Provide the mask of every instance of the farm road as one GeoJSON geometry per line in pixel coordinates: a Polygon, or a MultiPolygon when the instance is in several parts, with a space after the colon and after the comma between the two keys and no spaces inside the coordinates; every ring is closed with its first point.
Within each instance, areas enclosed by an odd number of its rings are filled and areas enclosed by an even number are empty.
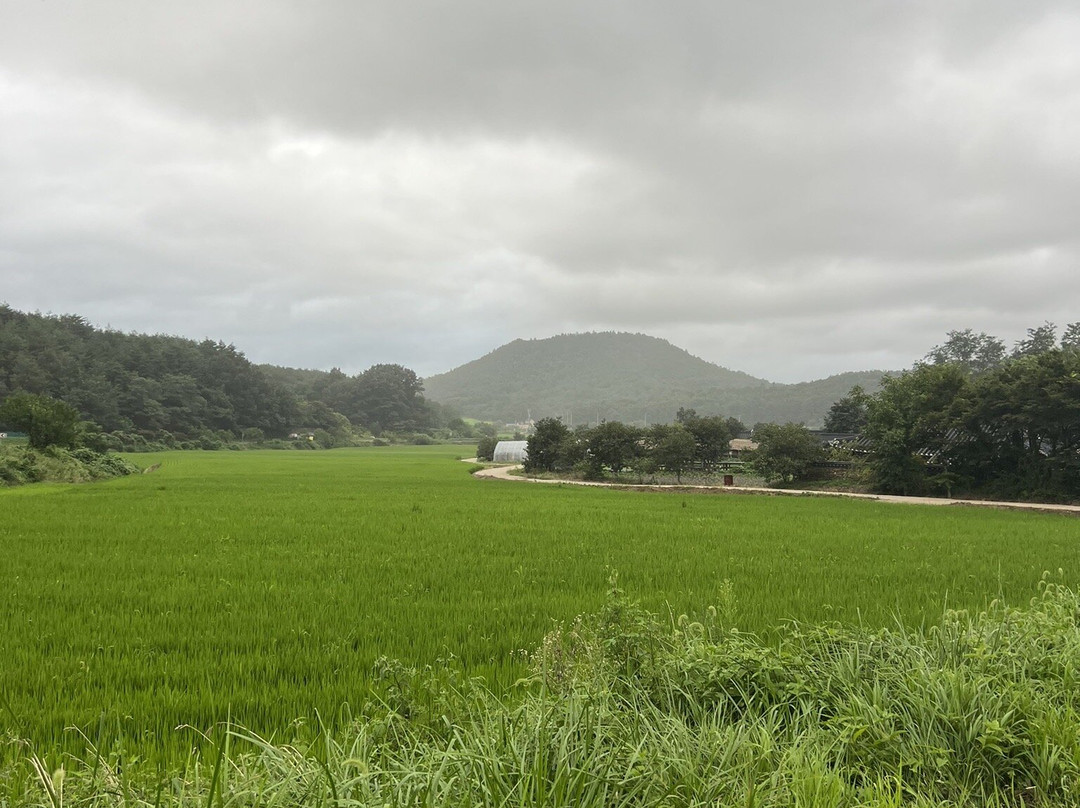
{"type": "Polygon", "coordinates": [[[889,495],[809,490],[691,485],[665,485],[631,486],[616,483],[594,482],[554,479],[540,479],[511,474],[511,472],[523,468],[517,465],[490,467],[474,472],[476,477],[524,482],[623,488],[643,488],[652,490],[665,489],[722,491],[726,493],[749,493],[775,495],[820,496],[866,499],[890,503],[932,505],[963,505],[1065,513],[1080,515],[1080,505],[1065,505],[1045,503],[1012,502],[889,495]]]}

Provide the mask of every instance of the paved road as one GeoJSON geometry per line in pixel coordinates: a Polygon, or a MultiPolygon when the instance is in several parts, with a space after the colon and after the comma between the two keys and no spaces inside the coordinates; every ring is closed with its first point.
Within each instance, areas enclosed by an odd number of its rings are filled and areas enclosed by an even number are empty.
{"type": "MultiPolygon", "coordinates": [[[[751,493],[775,495],[808,495],[866,499],[891,503],[931,505],[963,505],[1067,513],[1080,515],[1080,505],[1066,505],[1042,503],[1012,502],[869,494],[811,490],[781,489],[754,487],[734,487],[691,485],[651,485],[639,487],[649,489],[691,489],[721,491],[728,493],[751,493]]],[[[476,472],[475,477],[525,482],[625,488],[634,487],[616,483],[595,482],[555,479],[540,479],[511,474],[522,467],[518,465],[489,467],[476,472]]]]}

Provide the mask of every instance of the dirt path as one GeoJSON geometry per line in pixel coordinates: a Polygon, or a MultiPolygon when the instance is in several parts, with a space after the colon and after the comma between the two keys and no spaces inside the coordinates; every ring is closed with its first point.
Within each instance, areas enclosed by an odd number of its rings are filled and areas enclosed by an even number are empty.
{"type": "Polygon", "coordinates": [[[870,494],[811,490],[783,489],[756,487],[735,487],[692,485],[663,485],[629,486],[625,484],[556,479],[540,479],[511,474],[512,471],[521,469],[521,465],[490,467],[477,471],[474,476],[482,478],[526,482],[632,489],[637,488],[652,490],[704,490],[731,493],[750,493],[785,496],[820,496],[865,499],[888,503],[934,505],[963,505],[1074,514],[1080,516],[1080,505],[1065,505],[1042,503],[1011,502],[870,494]]]}

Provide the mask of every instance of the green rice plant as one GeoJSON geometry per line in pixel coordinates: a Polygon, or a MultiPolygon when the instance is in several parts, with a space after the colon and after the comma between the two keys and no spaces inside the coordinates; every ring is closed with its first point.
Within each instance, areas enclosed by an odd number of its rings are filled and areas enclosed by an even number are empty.
{"type": "MultiPolygon", "coordinates": [[[[229,720],[273,744],[304,744],[354,728],[369,703],[411,704],[416,719],[443,714],[458,679],[479,679],[498,698],[519,699],[529,667],[521,649],[539,648],[557,620],[570,632],[574,615],[604,610],[609,569],[653,612],[689,615],[685,628],[710,625],[709,605],[720,607],[715,626],[763,637],[762,645],[729,643],[728,680],[709,679],[711,636],[702,636],[698,656],[687,654],[685,680],[706,689],[686,708],[726,715],[821,682],[791,679],[793,669],[776,644],[786,620],[878,629],[895,624],[925,632],[942,623],[943,608],[976,610],[1025,602],[1045,569],[1064,568],[1063,583],[1072,585],[1080,556],[1076,521],[1064,516],[825,499],[621,491],[476,480],[452,447],[389,447],[318,452],[178,452],[139,456],[140,465],[162,464],[155,472],[91,485],[26,486],[0,492],[0,690],[10,707],[1,716],[0,749],[0,794],[28,739],[50,773],[72,756],[87,760],[117,756],[174,768],[207,753],[209,731],[229,720]],[[443,691],[411,685],[414,671],[438,681],[443,691]],[[379,658],[401,660],[398,674],[376,670],[379,658]]],[[[610,635],[627,672],[653,665],[652,634],[613,619],[610,635]]],[[[987,747],[972,779],[994,760],[993,745],[1009,751],[1019,730],[1007,708],[1020,697],[1004,692],[995,725],[977,730],[987,747]]],[[[858,679],[876,659],[842,644],[843,633],[820,628],[813,641],[839,658],[832,675],[858,679]]],[[[848,719],[860,739],[874,737],[905,718],[871,693],[848,719]]],[[[925,687],[961,718],[980,682],[940,678],[925,687]]],[[[1046,739],[1040,765],[1052,773],[1071,733],[1068,723],[1042,717],[1039,726],[1046,739]]],[[[989,634],[974,648],[930,644],[945,662],[957,654],[998,655],[1004,640],[989,634]]],[[[1020,653],[1008,663],[1026,672],[1056,675],[1054,656],[1020,653]]],[[[967,731],[958,717],[951,732],[967,731]]]]}
{"type": "Polygon", "coordinates": [[[549,806],[555,807],[791,806],[1074,806],[1080,803],[1080,743],[1075,732],[1080,698],[1068,674],[1080,665],[1080,599],[1075,590],[1047,581],[1028,606],[1018,608],[996,603],[974,615],[951,610],[931,629],[789,624],[770,642],[715,623],[667,622],[616,593],[599,613],[574,620],[580,635],[597,638],[562,671],[567,675],[550,687],[548,653],[562,653],[562,642],[545,642],[533,653],[534,685],[512,700],[453,673],[414,672],[413,690],[431,689],[443,712],[402,715],[393,705],[370,703],[352,726],[335,734],[323,725],[306,745],[284,744],[226,723],[178,766],[164,769],[135,765],[123,776],[115,754],[92,763],[67,757],[59,770],[33,756],[18,804],[56,807],[64,798],[81,805],[452,806],[549,806]],[[774,676],[773,653],[792,668],[784,682],[766,690],[733,690],[719,700],[706,684],[727,678],[729,670],[763,667],[774,676]],[[643,643],[656,651],[628,668],[623,649],[643,643]],[[1001,654],[979,652],[990,639],[1001,654]]]}

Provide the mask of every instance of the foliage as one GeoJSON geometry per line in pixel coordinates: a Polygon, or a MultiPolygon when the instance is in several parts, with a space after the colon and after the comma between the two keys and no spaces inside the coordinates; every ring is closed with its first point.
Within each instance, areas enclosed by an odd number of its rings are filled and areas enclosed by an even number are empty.
{"type": "Polygon", "coordinates": [[[946,342],[932,349],[926,356],[926,362],[932,364],[944,364],[959,365],[968,375],[977,375],[997,367],[1007,356],[1004,342],[985,333],[975,333],[971,328],[948,332],[946,342]]]}
{"type": "Polygon", "coordinates": [[[869,397],[861,387],[855,385],[847,395],[840,399],[832,405],[824,420],[824,431],[834,433],[860,433],[865,426],[868,418],[867,407],[869,397]]]}
{"type": "Polygon", "coordinates": [[[1027,329],[1027,337],[1017,343],[1012,354],[1013,358],[1036,355],[1053,350],[1057,346],[1056,333],[1056,326],[1050,322],[1045,322],[1042,326],[1027,329]]]}
{"type": "MultiPolygon", "coordinates": [[[[658,467],[676,473],[677,482],[681,482],[682,472],[689,468],[699,454],[699,444],[695,442],[695,437],[687,427],[682,424],[658,425],[652,428],[648,436],[647,447],[652,460],[658,467]]],[[[723,426],[724,435],[727,427],[718,419],[723,426]]],[[[727,440],[723,445],[726,451],[727,440]]]]}
{"type": "Polygon", "coordinates": [[[1080,493],[1080,350],[1071,349],[1050,351],[1022,357],[979,379],[968,396],[955,402],[950,414],[963,437],[950,447],[948,459],[952,469],[963,476],[973,487],[990,489],[1000,494],[1034,497],[1070,498],[1080,493]]]}
{"type": "Polygon", "coordinates": [[[925,454],[932,454],[942,449],[952,424],[948,414],[953,403],[967,392],[971,383],[963,368],[957,365],[921,365],[896,377],[887,377],[883,382],[882,390],[868,401],[868,420],[864,433],[871,442],[874,453],[871,466],[877,488],[885,492],[909,495],[923,493],[926,488],[926,467],[925,454]]]}
{"type": "Polygon", "coordinates": [[[426,403],[422,395],[423,387],[422,381],[412,370],[396,364],[377,364],[355,377],[345,377],[330,385],[326,392],[326,399],[334,409],[344,414],[355,424],[361,424],[377,435],[384,431],[396,431],[415,430],[425,424],[427,417],[426,403]]]}
{"type": "Polygon", "coordinates": [[[1061,338],[1061,347],[1064,349],[1073,349],[1080,348],[1080,322],[1074,322],[1067,326],[1061,338]]]}
{"type": "Polygon", "coordinates": [[[587,467],[588,449],[588,438],[590,431],[588,427],[579,427],[564,436],[559,444],[557,469],[561,471],[580,469],[587,467]]]}
{"type": "Polygon", "coordinates": [[[803,425],[789,423],[784,425],[760,424],[754,428],[753,438],[759,445],[754,451],[751,462],[755,470],[769,482],[782,481],[793,481],[803,478],[812,463],[823,458],[824,451],[818,439],[803,425]]]}
{"type": "Polygon", "coordinates": [[[732,425],[743,426],[735,419],[726,419],[720,416],[698,416],[695,410],[680,408],[675,420],[689,432],[694,445],[693,456],[706,471],[712,468],[728,453],[733,434],[732,425]]]}
{"type": "Polygon", "coordinates": [[[591,466],[595,476],[599,476],[605,468],[617,474],[632,463],[639,450],[638,443],[640,432],[634,428],[617,421],[603,422],[587,432],[586,437],[588,452],[587,459],[591,466]]]}
{"type": "MultiPolygon", "coordinates": [[[[884,382],[881,392],[868,400],[868,423],[864,432],[874,453],[871,464],[878,489],[907,495],[938,489],[966,491],[1010,498],[1075,499],[1080,485],[1080,349],[1054,348],[1030,353],[1025,350],[972,378],[963,364],[922,365],[884,382]]],[[[1034,328],[1030,343],[1042,345],[1048,339],[1034,328]]],[[[1042,329],[1052,334],[1051,323],[1042,329]]]]}
{"type": "Polygon", "coordinates": [[[481,438],[478,444],[475,457],[479,460],[492,461],[495,449],[498,442],[496,438],[492,436],[486,436],[481,438]]]}
{"type": "Polygon", "coordinates": [[[524,464],[528,472],[576,472],[591,480],[600,480],[609,472],[617,474],[626,469],[632,469],[643,479],[659,470],[671,471],[681,483],[681,474],[693,466],[709,472],[729,451],[731,420],[718,416],[700,417],[692,410],[679,409],[681,420],[673,425],[658,424],[644,431],[617,421],[604,422],[595,427],[580,426],[572,432],[558,419],[541,419],[529,441],[529,460],[524,464]]]}
{"type": "Polygon", "coordinates": [[[327,372],[252,365],[234,346],[210,340],[199,342],[171,336],[131,334],[95,329],[80,317],[25,314],[0,304],[0,400],[18,391],[53,398],[74,408],[81,419],[97,425],[103,434],[118,434],[117,444],[136,445],[135,435],[148,445],[233,445],[244,431],[259,430],[268,438],[283,438],[293,431],[325,430],[330,439],[318,445],[355,446],[364,431],[434,431],[448,425],[456,416],[444,407],[425,401],[420,380],[413,371],[398,365],[376,365],[352,378],[337,369],[327,372]]]}
{"type": "Polygon", "coordinates": [[[383,658],[375,665],[386,694],[339,731],[320,724],[314,739],[293,743],[229,724],[207,734],[204,753],[190,752],[179,764],[159,768],[98,744],[57,773],[33,750],[25,776],[9,779],[11,803],[34,805],[82,804],[383,806],[388,805],[543,805],[555,808],[649,808],[728,805],[924,808],[1074,806],[1080,784],[1080,700],[1073,676],[1080,663],[1080,599],[1072,589],[1045,582],[1027,607],[1016,609],[995,601],[978,614],[949,610],[934,628],[789,624],[771,641],[734,629],[722,608],[665,620],[614,590],[599,611],[555,626],[531,655],[534,685],[517,699],[504,699],[463,676],[450,659],[416,668],[383,658]]]}
{"type": "Polygon", "coordinates": [[[0,407],[0,423],[11,429],[27,433],[30,447],[36,449],[45,449],[49,447],[73,448],[78,445],[80,436],[79,413],[69,405],[46,396],[20,392],[8,396],[0,407]]]}
{"type": "Polygon", "coordinates": [[[733,438],[750,433],[748,427],[738,418],[729,415],[725,420],[730,435],[733,438]]]}
{"type": "Polygon", "coordinates": [[[544,418],[535,423],[533,432],[527,440],[527,458],[524,464],[525,471],[531,472],[549,472],[562,470],[561,449],[570,432],[568,428],[559,418],[544,418]]]}
{"type": "Polygon", "coordinates": [[[107,479],[131,474],[139,471],[134,465],[115,454],[103,453],[87,448],[67,449],[55,445],[43,450],[22,446],[0,447],[0,486],[16,486],[40,482],[81,483],[107,479]]]}

